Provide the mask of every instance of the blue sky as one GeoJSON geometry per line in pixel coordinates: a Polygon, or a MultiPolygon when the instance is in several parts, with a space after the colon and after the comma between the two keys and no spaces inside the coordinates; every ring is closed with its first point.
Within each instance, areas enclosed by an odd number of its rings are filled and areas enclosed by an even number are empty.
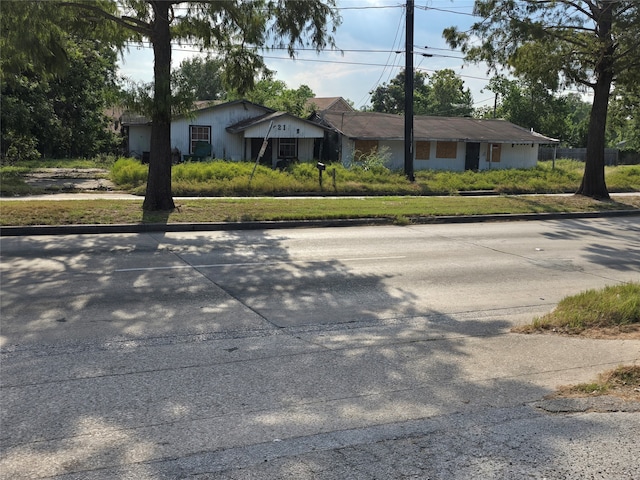
{"type": "MultiPolygon", "coordinates": [[[[369,92],[379,85],[386,83],[398,74],[405,64],[404,52],[398,54],[394,51],[405,51],[405,0],[338,0],[338,7],[343,20],[335,35],[337,46],[344,50],[344,55],[334,51],[326,51],[319,54],[311,51],[300,51],[296,60],[289,59],[285,52],[273,51],[264,54],[267,66],[276,72],[276,78],[285,82],[289,88],[297,88],[303,84],[308,85],[318,97],[330,97],[341,96],[354,102],[356,108],[369,104],[369,92]]],[[[475,21],[471,15],[474,0],[415,0],[414,43],[414,67],[429,74],[444,68],[453,69],[471,90],[476,106],[492,104],[493,100],[491,92],[481,90],[488,84],[487,66],[465,65],[459,52],[450,51],[442,36],[443,28],[454,25],[464,31],[475,21]],[[427,58],[419,54],[428,52],[434,56],[427,58]]],[[[131,46],[120,63],[120,73],[135,81],[152,81],[153,57],[150,48],[131,46]]],[[[176,46],[173,52],[173,68],[177,67],[182,60],[198,54],[189,49],[185,50],[176,46]]]]}

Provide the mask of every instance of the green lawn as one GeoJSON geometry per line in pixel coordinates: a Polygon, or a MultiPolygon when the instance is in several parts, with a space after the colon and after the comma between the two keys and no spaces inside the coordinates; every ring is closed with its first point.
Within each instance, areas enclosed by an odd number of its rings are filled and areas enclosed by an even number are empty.
{"type": "Polygon", "coordinates": [[[3,200],[0,204],[0,225],[50,225],[179,222],[224,222],[255,221],[344,219],[349,218],[385,218],[400,223],[410,223],[414,217],[503,214],[582,212],[640,209],[640,196],[617,196],[614,201],[603,202],[584,197],[566,196],[424,197],[395,197],[278,198],[200,199],[176,200],[178,208],[174,212],[156,213],[146,213],[142,211],[142,200],[109,200],[105,199],[52,201],[46,200],[3,200]]]}

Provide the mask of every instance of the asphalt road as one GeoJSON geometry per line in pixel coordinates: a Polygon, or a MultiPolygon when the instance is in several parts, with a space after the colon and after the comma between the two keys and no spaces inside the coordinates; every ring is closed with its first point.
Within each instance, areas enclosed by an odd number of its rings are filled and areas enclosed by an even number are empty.
{"type": "Polygon", "coordinates": [[[591,413],[589,405],[556,403],[544,399],[557,385],[588,381],[604,370],[640,360],[639,340],[599,340],[509,333],[509,328],[551,310],[562,297],[587,289],[640,279],[640,217],[556,221],[258,231],[18,237],[1,237],[2,383],[0,478],[289,478],[358,479],[381,478],[640,478],[640,408],[612,403],[591,413]]]}

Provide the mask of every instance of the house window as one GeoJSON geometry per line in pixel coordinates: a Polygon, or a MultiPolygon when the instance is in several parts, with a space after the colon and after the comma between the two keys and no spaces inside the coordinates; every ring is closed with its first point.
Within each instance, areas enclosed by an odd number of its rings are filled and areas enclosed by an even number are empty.
{"type": "Polygon", "coordinates": [[[355,140],[354,160],[358,161],[363,156],[367,156],[378,151],[378,140],[355,140]]]}
{"type": "Polygon", "coordinates": [[[487,161],[496,162],[500,162],[501,158],[501,144],[488,144],[487,147],[487,161]]]}
{"type": "Polygon", "coordinates": [[[438,141],[436,145],[436,158],[447,159],[453,159],[457,158],[457,142],[438,141]]]}
{"type": "Polygon", "coordinates": [[[416,160],[429,160],[430,156],[431,142],[427,141],[416,141],[416,152],[415,156],[416,160]]]}
{"type": "Polygon", "coordinates": [[[278,158],[297,158],[297,143],[295,138],[279,138],[279,143],[278,158]]]}
{"type": "Polygon", "coordinates": [[[202,142],[211,143],[211,126],[206,126],[190,125],[190,149],[189,153],[194,153],[195,147],[196,142],[202,142]]]}

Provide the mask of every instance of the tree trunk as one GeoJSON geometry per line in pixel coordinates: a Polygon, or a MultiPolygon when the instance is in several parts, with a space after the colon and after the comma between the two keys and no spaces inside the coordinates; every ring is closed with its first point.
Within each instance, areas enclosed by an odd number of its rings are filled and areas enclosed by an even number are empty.
{"type": "Polygon", "coordinates": [[[149,168],[146,192],[143,207],[147,211],[167,211],[175,208],[171,190],[171,91],[170,85],[171,71],[171,41],[169,12],[171,5],[169,1],[151,1],[154,14],[151,39],[154,52],[154,91],[149,168]]]}
{"type": "Polygon", "coordinates": [[[610,199],[605,180],[604,156],[606,133],[606,123],[610,93],[613,77],[613,56],[616,50],[611,36],[612,14],[612,2],[605,2],[598,18],[598,34],[603,50],[602,56],[596,65],[594,71],[596,78],[596,83],[594,87],[594,97],[589,122],[585,168],[582,182],[577,194],[599,199],[610,199]]]}
{"type": "Polygon", "coordinates": [[[582,182],[577,194],[599,199],[610,199],[605,180],[605,164],[604,159],[606,124],[611,82],[611,75],[604,74],[598,77],[594,93],[594,98],[590,116],[588,132],[585,168],[582,182]]]}

